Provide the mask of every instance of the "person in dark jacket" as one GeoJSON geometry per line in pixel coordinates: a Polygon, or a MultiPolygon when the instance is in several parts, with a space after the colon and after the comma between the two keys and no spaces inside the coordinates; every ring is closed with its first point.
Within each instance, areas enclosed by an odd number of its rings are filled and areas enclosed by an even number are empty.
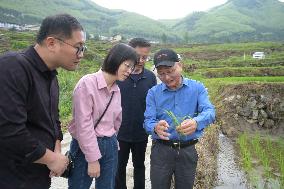
{"type": "Polygon", "coordinates": [[[133,38],[129,43],[130,46],[132,46],[140,57],[138,65],[135,66],[135,69],[132,73],[129,78],[122,82],[118,82],[118,86],[120,87],[122,99],[122,123],[118,133],[118,138],[120,149],[118,155],[118,168],[116,178],[116,189],[126,189],[126,168],[128,161],[130,150],[132,154],[132,158],[134,169],[134,189],[145,189],[145,167],[144,163],[145,159],[145,153],[147,145],[148,140],[148,136],[143,128],[144,117],[144,113],[146,106],[145,101],[148,90],[152,87],[157,83],[155,75],[150,71],[143,67],[149,55],[151,46],[149,42],[142,38],[133,38]]]}
{"type": "Polygon", "coordinates": [[[23,52],[13,52],[0,56],[0,153],[0,188],[7,189],[49,189],[51,182],[50,176],[60,176],[64,171],[68,163],[68,158],[61,153],[61,147],[62,133],[59,118],[58,104],[59,100],[59,92],[56,68],[60,67],[69,70],[75,70],[83,55],[85,48],[85,35],[82,27],[78,21],[73,17],[67,14],[50,16],[45,18],[42,23],[36,39],[36,44],[23,52]]]}

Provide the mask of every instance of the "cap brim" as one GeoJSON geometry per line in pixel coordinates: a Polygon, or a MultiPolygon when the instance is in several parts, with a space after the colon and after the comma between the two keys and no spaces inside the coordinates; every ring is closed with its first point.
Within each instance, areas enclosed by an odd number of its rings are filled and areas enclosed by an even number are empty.
{"type": "Polygon", "coordinates": [[[171,67],[174,66],[175,62],[169,61],[164,61],[157,63],[155,66],[156,68],[160,66],[167,66],[171,67]]]}

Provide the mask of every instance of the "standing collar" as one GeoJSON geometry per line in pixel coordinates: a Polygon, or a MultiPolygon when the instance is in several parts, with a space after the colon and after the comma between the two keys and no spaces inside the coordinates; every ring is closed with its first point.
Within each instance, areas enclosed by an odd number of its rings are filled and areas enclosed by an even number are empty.
{"type": "Polygon", "coordinates": [[[143,68],[141,73],[135,74],[130,74],[130,76],[133,75],[140,75],[142,77],[146,77],[145,70],[145,68],[143,68]]]}
{"type": "Polygon", "coordinates": [[[138,74],[130,74],[129,78],[131,78],[133,80],[133,78],[131,76],[135,75],[135,76],[138,76],[139,78],[144,79],[147,78],[147,76],[148,75],[145,70],[146,70],[144,67],[141,73],[138,74]],[[140,77],[139,76],[140,76],[140,77]]]}

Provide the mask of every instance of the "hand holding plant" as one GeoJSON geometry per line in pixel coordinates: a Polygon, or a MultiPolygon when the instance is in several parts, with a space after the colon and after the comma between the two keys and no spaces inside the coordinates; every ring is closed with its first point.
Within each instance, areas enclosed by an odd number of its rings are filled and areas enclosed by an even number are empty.
{"type": "Polygon", "coordinates": [[[179,118],[171,111],[165,110],[166,114],[171,118],[174,124],[176,130],[179,134],[184,136],[189,135],[195,132],[197,128],[197,122],[189,116],[184,116],[186,117],[179,118]]]}
{"type": "Polygon", "coordinates": [[[197,128],[197,124],[195,120],[193,119],[185,119],[185,121],[184,119],[180,125],[176,127],[177,132],[182,133],[184,135],[190,135],[195,132],[197,128]]]}

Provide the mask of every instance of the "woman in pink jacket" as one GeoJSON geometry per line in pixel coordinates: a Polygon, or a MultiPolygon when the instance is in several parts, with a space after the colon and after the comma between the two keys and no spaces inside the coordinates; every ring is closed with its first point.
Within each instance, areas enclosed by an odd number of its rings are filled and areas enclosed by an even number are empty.
{"type": "Polygon", "coordinates": [[[115,176],[117,168],[118,143],[116,137],[118,131],[121,124],[122,115],[121,100],[121,96],[119,88],[116,83],[117,80],[122,81],[126,79],[134,69],[137,60],[137,56],[133,48],[125,44],[117,44],[110,50],[103,63],[101,70],[95,73],[86,75],[80,79],[75,88],[73,94],[73,119],[69,127],[69,131],[73,138],[70,147],[70,152],[74,162],[74,166],[68,181],[69,189],[89,189],[94,177],[96,180],[96,189],[113,189],[115,182],[115,176]],[[105,113],[95,128],[94,127],[106,108],[109,101],[110,103],[105,113]]]}

